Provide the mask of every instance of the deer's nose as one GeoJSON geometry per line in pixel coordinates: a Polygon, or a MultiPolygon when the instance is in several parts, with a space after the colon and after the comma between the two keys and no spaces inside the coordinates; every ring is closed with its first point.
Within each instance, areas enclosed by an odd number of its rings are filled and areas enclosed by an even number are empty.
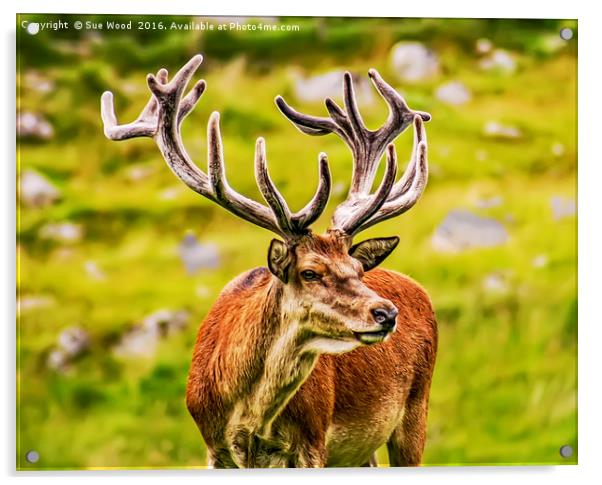
{"type": "Polygon", "coordinates": [[[382,307],[378,307],[371,310],[371,312],[375,322],[379,324],[384,329],[382,330],[390,331],[393,329],[396,323],[396,316],[398,315],[398,311],[395,307],[387,308],[382,307]]]}

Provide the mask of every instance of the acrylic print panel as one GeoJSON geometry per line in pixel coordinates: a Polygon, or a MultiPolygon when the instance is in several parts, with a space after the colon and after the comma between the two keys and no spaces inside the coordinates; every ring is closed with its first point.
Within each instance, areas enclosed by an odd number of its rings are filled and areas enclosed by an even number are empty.
{"type": "Polygon", "coordinates": [[[566,20],[347,18],[228,18],[26,14],[17,17],[18,310],[17,469],[24,470],[116,468],[179,468],[275,466],[348,466],[576,464],[577,460],[576,133],[577,21],[566,20]]]}

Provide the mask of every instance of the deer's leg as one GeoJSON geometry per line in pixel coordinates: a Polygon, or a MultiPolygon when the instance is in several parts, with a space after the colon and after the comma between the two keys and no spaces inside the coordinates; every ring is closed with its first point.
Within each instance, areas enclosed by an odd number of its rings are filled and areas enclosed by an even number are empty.
{"type": "Polygon", "coordinates": [[[297,454],[290,458],[288,462],[288,468],[324,468],[326,464],[325,452],[323,450],[315,449],[313,450],[307,450],[303,452],[297,454]]]}
{"type": "Polygon", "coordinates": [[[376,453],[373,453],[370,458],[369,461],[362,465],[360,466],[365,467],[378,467],[378,461],[377,463],[376,453]]]}
{"type": "Polygon", "coordinates": [[[390,466],[417,466],[421,463],[426,437],[426,427],[428,403],[428,389],[417,392],[413,389],[408,397],[404,414],[400,423],[394,430],[387,443],[390,466]]]}
{"type": "Polygon", "coordinates": [[[423,353],[416,366],[416,373],[406,399],[403,417],[388,440],[387,444],[390,466],[417,466],[421,464],[426,438],[428,407],[430,390],[436,356],[437,344],[437,328],[434,318],[431,322],[430,334],[424,340],[423,353]]]}
{"type": "Polygon", "coordinates": [[[215,450],[207,449],[207,467],[210,468],[215,469],[238,468],[232,459],[228,451],[220,450],[215,450]]]}
{"type": "Polygon", "coordinates": [[[320,442],[318,443],[307,443],[295,451],[289,458],[287,465],[290,468],[322,468],[326,467],[327,457],[327,453],[325,443],[320,442]]]}

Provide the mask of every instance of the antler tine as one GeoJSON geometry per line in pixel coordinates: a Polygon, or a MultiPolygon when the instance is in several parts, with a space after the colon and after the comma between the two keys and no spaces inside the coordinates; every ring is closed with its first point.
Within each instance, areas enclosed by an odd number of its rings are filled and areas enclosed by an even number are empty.
{"type": "Polygon", "coordinates": [[[151,74],[147,75],[147,83],[151,91],[160,104],[166,105],[166,113],[171,113],[176,107],[176,113],[177,128],[179,128],[182,122],[194,107],[206,89],[206,84],[204,80],[198,80],[188,94],[182,100],[182,95],[191,78],[201,64],[203,59],[201,55],[197,55],[192,58],[179,70],[171,81],[167,83],[167,69],[161,69],[156,77],[151,74]]]}
{"type": "Polygon", "coordinates": [[[383,79],[375,69],[369,69],[369,76],[373,84],[381,96],[386,102],[389,107],[389,117],[383,126],[374,132],[375,139],[384,147],[393,140],[413,122],[415,116],[419,115],[423,121],[430,121],[431,115],[425,112],[411,110],[401,95],[387,83],[383,79]]]}
{"type": "MultiPolygon", "coordinates": [[[[157,130],[156,115],[159,105],[155,96],[151,95],[149,100],[135,121],[127,124],[121,125],[118,124],[114,109],[113,92],[107,91],[101,95],[101,116],[104,127],[104,133],[107,138],[117,141],[138,137],[153,137],[157,130]]],[[[167,70],[161,68],[157,74],[158,81],[164,85],[167,81],[167,70]]]]}
{"type": "Polygon", "coordinates": [[[354,134],[358,141],[364,141],[369,131],[366,127],[359,111],[353,86],[352,77],[350,72],[346,71],[343,76],[344,92],[344,102],[348,118],[354,134]]]}
{"type": "Polygon", "coordinates": [[[242,195],[231,189],[226,179],[225,172],[222,141],[219,126],[219,112],[213,112],[208,123],[208,173],[212,192],[210,198],[229,211],[242,218],[278,234],[283,237],[287,237],[287,231],[280,227],[272,212],[265,206],[242,195]]]}
{"type": "MultiPolygon", "coordinates": [[[[225,173],[222,141],[219,126],[219,113],[215,112],[210,116],[207,129],[208,137],[207,173],[203,172],[190,158],[185,149],[180,135],[180,125],[196,104],[207,86],[203,80],[197,81],[187,95],[182,97],[190,80],[202,62],[202,56],[197,55],[190,59],[169,82],[167,70],[161,68],[156,75],[147,75],[147,83],[152,95],[137,119],[131,123],[119,125],[114,110],[112,93],[106,91],[101,97],[101,112],[105,135],[112,140],[123,140],[136,137],[153,137],[166,162],[175,175],[194,191],[215,202],[234,214],[290,240],[305,234],[307,226],[316,220],[324,209],[330,192],[331,180],[326,157],[322,153],[319,160],[320,180],[316,193],[311,201],[299,213],[291,214],[286,202],[268,175],[264,141],[261,137],[257,142],[255,156],[256,176],[259,188],[269,207],[248,198],[236,192],[229,186],[225,173]]],[[[306,129],[316,135],[322,128],[324,134],[330,132],[332,127],[336,128],[333,122],[327,119],[317,121],[323,125],[312,129],[309,123],[306,129]]],[[[292,117],[309,118],[290,109],[281,99],[283,113],[288,108],[292,117]]]]}
{"type": "Polygon", "coordinates": [[[286,202],[276,187],[269,175],[267,167],[267,161],[264,138],[257,138],[255,154],[255,174],[258,186],[263,197],[271,208],[273,212],[279,227],[285,233],[293,233],[294,229],[292,223],[292,218],[290,210],[286,202]]]}
{"type": "Polygon", "coordinates": [[[306,134],[317,136],[325,135],[333,132],[338,133],[339,131],[338,127],[331,119],[322,117],[317,117],[303,114],[290,107],[285,101],[282,96],[276,96],[275,101],[277,106],[283,114],[286,117],[302,132],[306,134]]]}
{"type": "Polygon", "coordinates": [[[355,146],[353,142],[354,135],[352,126],[347,115],[337,103],[332,98],[326,98],[325,103],[327,110],[339,129],[338,133],[345,141],[352,151],[354,158],[356,155],[355,150],[355,146]]]}
{"type": "Polygon", "coordinates": [[[416,176],[416,169],[418,154],[418,144],[424,140],[426,144],[426,133],[421,116],[416,115],[413,121],[414,127],[412,156],[404,173],[398,182],[394,186],[388,199],[389,200],[393,200],[399,197],[408,190],[416,176]]]}
{"type": "Polygon", "coordinates": [[[418,115],[414,118],[414,128],[415,134],[412,158],[403,176],[395,185],[391,191],[390,195],[380,209],[361,225],[355,232],[361,231],[384,220],[400,215],[413,207],[424,191],[428,180],[428,146],[422,118],[418,115]]]}
{"type": "Polygon", "coordinates": [[[156,76],[151,74],[147,75],[147,82],[152,93],[151,97],[137,119],[133,122],[122,125],[118,125],[114,109],[113,94],[108,90],[101,96],[101,115],[103,122],[105,135],[110,139],[118,141],[139,137],[155,137],[159,130],[159,121],[158,112],[160,105],[165,104],[165,98],[171,96],[171,109],[164,110],[166,115],[175,109],[177,113],[177,128],[200,98],[206,88],[205,80],[198,81],[185,98],[180,103],[180,98],[190,79],[201,63],[203,59],[201,55],[196,55],[184,66],[180,69],[172,81],[168,83],[168,71],[163,68],[159,70],[156,76]]]}
{"type": "Polygon", "coordinates": [[[187,153],[182,142],[179,128],[181,123],[194,107],[204,92],[206,85],[203,80],[198,81],[183,99],[182,96],[190,80],[202,62],[202,55],[196,55],[187,62],[168,83],[168,71],[164,69],[159,70],[156,76],[149,74],[146,80],[152,94],[147,104],[136,121],[125,125],[118,125],[114,111],[112,93],[108,92],[103,94],[101,102],[101,113],[104,124],[105,135],[112,140],[123,140],[140,136],[153,137],[168,165],[175,175],[194,191],[219,204],[231,212],[246,220],[275,232],[282,236],[287,237],[278,227],[272,213],[268,208],[237,193],[230,188],[225,177],[218,114],[214,113],[208,124],[209,141],[208,146],[209,176],[196,166],[187,153]]]}
{"type": "Polygon", "coordinates": [[[336,208],[331,228],[351,235],[379,221],[405,211],[414,204],[420,195],[426,183],[427,172],[426,163],[426,138],[422,122],[432,119],[428,113],[411,110],[401,95],[383,79],[375,69],[370,69],[368,73],[373,84],[388,106],[389,114],[385,123],[376,130],[368,129],[362,119],[357,103],[351,73],[345,72],[343,78],[343,88],[344,110],[329,97],[324,102],[331,118],[314,117],[296,111],[286,104],[281,97],[276,97],[276,103],[284,115],[303,132],[312,135],[323,135],[327,133],[335,133],[345,141],[353,154],[353,173],[347,199],[336,208]],[[395,173],[390,169],[396,162],[395,150],[391,142],[413,122],[415,126],[414,155],[401,179],[395,184],[395,173]],[[387,154],[387,171],[376,193],[370,194],[380,159],[385,149],[387,154]],[[393,172],[393,179],[389,178],[393,172]]]}
{"type": "Polygon", "coordinates": [[[260,204],[237,193],[230,188],[226,179],[223,158],[223,151],[219,126],[219,113],[215,112],[211,115],[208,131],[209,148],[208,169],[210,181],[215,201],[231,212],[260,226],[270,230],[288,239],[296,237],[305,233],[308,226],[320,216],[326,206],[330,192],[331,179],[326,156],[321,153],[319,169],[320,179],[316,193],[310,202],[298,213],[292,214],[285,200],[277,189],[268,172],[264,138],[258,138],[255,151],[255,171],[257,183],[261,193],[272,211],[260,204]]]}
{"type": "Polygon", "coordinates": [[[278,225],[283,232],[289,234],[303,234],[310,225],[321,215],[327,204],[331,186],[331,178],[326,155],[321,152],[319,156],[319,182],[315,195],[305,207],[295,214],[291,214],[289,207],[270,177],[267,167],[267,159],[265,151],[265,142],[263,138],[258,138],[256,145],[255,164],[256,179],[261,193],[275,215],[278,225]]]}
{"type": "Polygon", "coordinates": [[[112,140],[119,141],[137,137],[153,137],[156,131],[156,125],[143,118],[144,112],[150,112],[154,109],[153,105],[157,105],[154,97],[151,98],[141,115],[136,121],[127,124],[119,125],[115,114],[113,98],[113,92],[107,91],[102,94],[101,101],[101,117],[103,121],[104,129],[104,133],[106,137],[112,140]]]}
{"type": "Polygon", "coordinates": [[[331,185],[331,176],[328,163],[327,155],[323,152],[319,154],[319,180],[318,187],[314,196],[310,202],[302,209],[292,216],[292,222],[298,230],[302,231],[318,219],[326,207],[330,195],[331,185]]]}
{"type": "Polygon", "coordinates": [[[332,228],[339,230],[348,235],[352,235],[358,232],[363,224],[371,218],[383,205],[386,201],[394,185],[397,171],[397,162],[395,149],[392,144],[388,146],[386,160],[386,167],[382,182],[377,190],[374,194],[367,196],[359,196],[353,199],[349,199],[344,203],[338,206],[332,220],[332,228]]]}
{"type": "Polygon", "coordinates": [[[194,55],[168,82],[168,73],[166,69],[161,69],[156,76],[147,74],[147,84],[157,102],[154,118],[156,129],[153,137],[167,164],[175,175],[194,191],[213,200],[213,193],[207,176],[191,159],[187,153],[181,138],[180,125],[183,120],[192,109],[204,91],[206,83],[202,80],[198,81],[186,97],[182,101],[182,95],[191,78],[201,64],[203,59],[202,55],[194,55]]]}
{"type": "MultiPolygon", "coordinates": [[[[165,83],[158,79],[152,74],[147,74],[147,83],[152,92],[160,102],[164,98],[171,96],[176,100],[173,107],[180,107],[179,102],[182,94],[191,78],[199,67],[203,60],[202,55],[198,54],[190,59],[185,65],[181,67],[170,82],[165,83]]],[[[165,73],[165,80],[167,80],[167,71],[163,69],[165,73]]]]}
{"type": "Polygon", "coordinates": [[[187,94],[181,102],[178,114],[178,128],[186,117],[192,110],[204,92],[206,88],[206,84],[204,80],[199,80],[194,86],[191,91],[187,94]]]}

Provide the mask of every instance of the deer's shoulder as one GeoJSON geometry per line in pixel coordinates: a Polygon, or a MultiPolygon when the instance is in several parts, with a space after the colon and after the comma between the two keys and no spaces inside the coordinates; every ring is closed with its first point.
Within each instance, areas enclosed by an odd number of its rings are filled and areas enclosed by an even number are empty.
{"type": "Polygon", "coordinates": [[[236,295],[241,296],[245,293],[257,291],[259,288],[264,287],[271,281],[271,274],[267,267],[258,267],[242,273],[229,282],[223,289],[220,296],[232,296],[236,295]]]}
{"type": "Polygon", "coordinates": [[[364,279],[366,285],[375,291],[380,295],[387,298],[401,298],[406,301],[415,303],[421,306],[425,306],[432,309],[432,304],[429,296],[425,289],[416,281],[407,275],[391,270],[379,268],[375,268],[365,274],[364,279]]]}

